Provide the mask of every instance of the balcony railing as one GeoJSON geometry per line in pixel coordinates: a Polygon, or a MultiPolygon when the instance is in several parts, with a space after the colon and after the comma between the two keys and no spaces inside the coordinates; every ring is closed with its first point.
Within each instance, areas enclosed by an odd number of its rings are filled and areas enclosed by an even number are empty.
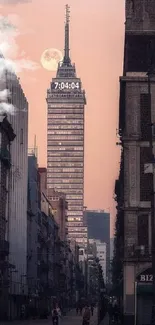
{"type": "Polygon", "coordinates": [[[9,254],[9,242],[5,240],[0,240],[0,255],[2,255],[2,254],[6,256],[9,254]]]}
{"type": "Polygon", "coordinates": [[[9,151],[10,150],[8,150],[5,148],[0,148],[0,158],[2,162],[3,160],[3,162],[7,168],[10,168],[11,166],[11,155],[9,151]]]}
{"type": "Polygon", "coordinates": [[[142,246],[144,245],[139,246],[135,245],[128,245],[130,246],[125,246],[124,249],[124,259],[137,260],[137,259],[140,260],[151,260],[151,247],[147,246],[142,246]]]}

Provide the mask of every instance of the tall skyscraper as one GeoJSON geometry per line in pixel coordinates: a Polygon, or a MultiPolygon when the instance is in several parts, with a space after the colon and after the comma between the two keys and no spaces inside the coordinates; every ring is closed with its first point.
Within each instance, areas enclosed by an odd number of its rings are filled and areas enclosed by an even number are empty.
{"type": "Polygon", "coordinates": [[[87,228],[83,226],[83,213],[84,179],[84,109],[86,102],[85,93],[82,89],[81,79],[77,77],[76,72],[75,65],[71,63],[69,52],[69,8],[66,4],[65,41],[65,45],[63,62],[58,66],[56,78],[53,78],[47,93],[48,114],[47,135],[47,187],[66,193],[66,198],[68,202],[68,239],[76,239],[80,246],[87,243],[87,228]]]}

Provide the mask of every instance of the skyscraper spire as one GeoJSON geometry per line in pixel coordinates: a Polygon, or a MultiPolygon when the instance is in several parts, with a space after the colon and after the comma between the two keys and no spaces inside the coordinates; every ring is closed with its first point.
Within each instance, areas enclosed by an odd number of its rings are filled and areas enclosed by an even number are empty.
{"type": "Polygon", "coordinates": [[[70,61],[69,50],[69,21],[70,15],[69,17],[70,12],[70,8],[68,4],[66,6],[66,14],[65,29],[65,41],[64,56],[63,63],[67,64],[66,65],[70,64],[71,60],[70,61]]]}

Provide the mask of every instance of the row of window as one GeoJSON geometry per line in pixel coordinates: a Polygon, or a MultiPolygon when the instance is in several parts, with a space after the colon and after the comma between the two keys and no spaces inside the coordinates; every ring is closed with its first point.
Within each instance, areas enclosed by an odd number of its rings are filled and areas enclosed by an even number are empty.
{"type": "Polygon", "coordinates": [[[77,226],[82,227],[83,226],[83,222],[76,222],[70,221],[72,222],[67,222],[67,226],[70,227],[74,226],[72,227],[79,227],[77,226]]]}
{"type": "Polygon", "coordinates": [[[73,168],[75,167],[71,168],[60,168],[57,167],[53,168],[48,168],[48,172],[47,177],[49,176],[50,178],[51,174],[48,173],[83,173],[83,168],[73,168]]]}
{"type": "Polygon", "coordinates": [[[84,220],[80,217],[68,217],[68,221],[81,221],[84,220]]]}
{"type": "MultiPolygon", "coordinates": [[[[66,162],[68,163],[62,162],[63,163],[53,162],[52,165],[52,167],[58,167],[65,168],[65,166],[68,170],[70,167],[77,168],[83,167],[84,164],[81,162],[82,163],[74,162],[75,163],[66,162]]],[[[48,170],[50,173],[51,171],[52,170],[48,167],[47,171],[48,170]]],[[[50,165],[51,167],[51,164],[48,164],[49,167],[50,165]]]]}
{"type": "Polygon", "coordinates": [[[57,173],[57,171],[54,175],[54,173],[48,174],[48,178],[49,180],[51,176],[54,180],[55,179],[64,178],[65,176],[65,179],[75,179],[75,178],[79,179],[83,179],[83,173],[71,173],[73,174],[69,173],[57,173]]]}
{"type": "MultiPolygon", "coordinates": [[[[55,190],[60,191],[64,191],[65,194],[67,191],[67,195],[80,195],[80,193],[83,197],[83,189],[78,190],[76,189],[72,189],[64,188],[58,185],[55,187],[55,190]]],[[[48,188],[53,188],[53,186],[52,185],[48,185],[48,188]]]]}
{"type": "Polygon", "coordinates": [[[67,194],[67,201],[69,202],[69,206],[70,210],[74,210],[75,205],[76,207],[81,206],[82,208],[82,209],[80,207],[80,210],[84,210],[83,209],[83,198],[81,199],[71,199],[73,198],[69,199],[67,194]]]}
{"type": "MultiPolygon", "coordinates": [[[[83,194],[83,184],[63,184],[59,183],[61,184],[57,184],[55,188],[59,190],[62,189],[62,190],[66,190],[68,194],[69,193],[73,193],[74,192],[75,194],[75,191],[82,191],[83,194]]],[[[53,188],[53,185],[48,185],[49,188],[53,188]]]]}
{"type": "MultiPolygon", "coordinates": [[[[77,212],[73,211],[68,211],[67,215],[68,213],[68,217],[72,217],[76,216],[76,218],[81,218],[79,217],[83,216],[83,211],[75,211],[77,212]]],[[[70,221],[69,218],[68,221],[70,221]]],[[[78,220],[77,219],[77,221],[78,221],[78,220]]],[[[79,219],[79,221],[80,221],[80,220],[79,219]]]]}
{"type": "MultiPolygon", "coordinates": [[[[87,238],[77,238],[76,241],[78,244],[82,244],[81,243],[86,245],[87,243],[87,238]]],[[[70,240],[71,242],[72,238],[68,236],[68,240],[70,240]]]]}
{"type": "Polygon", "coordinates": [[[79,109],[79,108],[83,109],[84,105],[83,107],[83,104],[76,104],[76,102],[73,106],[73,104],[64,103],[66,104],[59,103],[61,104],[57,103],[58,104],[51,103],[53,104],[49,103],[48,104],[48,110],[53,109],[51,110],[60,108],[71,109],[79,109]]]}
{"type": "Polygon", "coordinates": [[[72,205],[69,203],[72,201],[68,200],[68,211],[83,211],[83,201],[80,202],[76,204],[72,205]]]}
{"type": "MultiPolygon", "coordinates": [[[[81,146],[83,145],[83,141],[63,141],[63,140],[60,142],[49,140],[48,139],[47,144],[48,148],[50,146],[55,146],[53,147],[57,146],[61,146],[65,147],[63,146],[67,147],[65,149],[67,150],[69,146],[74,148],[77,148],[74,146],[81,146]]],[[[79,140],[78,138],[77,140],[79,140]]],[[[73,149],[75,150],[77,149],[73,149]]]]}
{"type": "Polygon", "coordinates": [[[84,133],[83,129],[82,131],[80,130],[69,130],[71,131],[66,130],[62,131],[64,130],[55,130],[57,131],[53,130],[55,131],[51,130],[48,130],[47,135],[48,133],[48,138],[50,134],[51,135],[59,135],[57,134],[62,135],[83,135],[84,133]]]}
{"type": "MultiPolygon", "coordinates": [[[[54,159],[59,159],[58,157],[65,157],[67,159],[69,156],[70,158],[70,162],[72,162],[72,159],[75,157],[82,157],[79,159],[83,159],[83,152],[64,152],[58,153],[60,152],[56,152],[50,151],[48,148],[48,154],[47,152],[48,160],[51,159],[48,157],[54,157],[56,156],[57,158],[54,159]]],[[[54,161],[57,161],[53,159],[55,158],[51,158],[53,162],[54,161]]]]}
{"type": "MultiPolygon", "coordinates": [[[[72,135],[49,135],[48,133],[47,140],[48,138],[48,142],[50,145],[50,140],[58,140],[62,141],[64,140],[73,141],[71,140],[75,141],[78,140],[76,141],[82,140],[82,144],[83,142],[84,136],[80,135],[74,135],[76,136],[72,135]]],[[[56,143],[54,142],[53,142],[54,144],[56,143]]]]}
{"type": "Polygon", "coordinates": [[[55,124],[57,125],[50,124],[47,129],[48,131],[51,130],[83,130],[84,128],[84,126],[82,125],[59,125],[55,124]]]}
{"type": "Polygon", "coordinates": [[[54,146],[48,145],[48,149],[51,151],[83,151],[84,149],[84,147],[82,146],[70,146],[64,147],[54,146]]]}
{"type": "Polygon", "coordinates": [[[52,108],[48,109],[48,115],[55,113],[56,114],[69,114],[67,113],[76,114],[82,114],[84,113],[84,109],[78,108],[72,109],[74,108],[68,108],[64,107],[66,108],[59,108],[61,109],[57,108],[51,109],[52,108]]]}
{"type": "Polygon", "coordinates": [[[69,204],[68,208],[68,211],[83,211],[83,200],[82,203],[80,205],[76,206],[70,206],[69,204]]]}
{"type": "Polygon", "coordinates": [[[72,238],[87,238],[87,234],[83,233],[79,233],[75,232],[74,234],[74,232],[71,234],[72,238]]]}
{"type": "MultiPolygon", "coordinates": [[[[48,167],[52,167],[54,166],[53,163],[57,162],[59,162],[57,163],[62,162],[62,166],[64,164],[65,167],[65,163],[76,163],[74,164],[78,163],[82,163],[83,161],[83,157],[78,157],[75,155],[75,156],[71,158],[69,157],[65,157],[61,151],[62,156],[60,155],[60,151],[58,157],[48,157],[48,164],[47,162],[48,167]]],[[[75,152],[73,153],[75,154],[75,152]]]]}
{"type": "MultiPolygon", "coordinates": [[[[61,125],[62,124],[66,126],[66,125],[71,124],[71,125],[78,124],[78,125],[81,124],[83,125],[84,123],[84,119],[67,119],[69,120],[65,119],[66,120],[62,119],[54,119],[52,120],[51,118],[51,122],[49,119],[48,122],[48,126],[49,126],[53,124],[59,125],[59,124],[61,125]]],[[[73,128],[74,130],[74,127],[73,128]]]]}
{"type": "Polygon", "coordinates": [[[53,119],[67,119],[65,120],[72,119],[84,119],[84,115],[80,113],[81,114],[69,114],[71,113],[65,114],[60,114],[50,113],[52,114],[48,115],[48,122],[53,121],[53,119]]]}
{"type": "Polygon", "coordinates": [[[69,200],[71,199],[74,200],[72,199],[79,200],[77,199],[82,200],[83,200],[83,195],[67,195],[67,199],[69,200]]]}
{"type": "Polygon", "coordinates": [[[48,178],[48,182],[46,183],[51,184],[52,182],[54,189],[57,183],[58,184],[83,184],[83,180],[82,178],[76,179],[63,179],[59,178],[61,179],[56,178],[58,179],[54,178],[48,178]]]}
{"type": "Polygon", "coordinates": [[[86,232],[87,234],[87,227],[69,227],[68,230],[70,232],[80,232],[81,233],[86,232]]]}

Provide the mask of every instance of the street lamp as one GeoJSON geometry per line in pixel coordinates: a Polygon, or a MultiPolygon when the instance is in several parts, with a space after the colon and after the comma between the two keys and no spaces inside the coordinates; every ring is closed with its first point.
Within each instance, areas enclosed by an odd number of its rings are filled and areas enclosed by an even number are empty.
{"type": "Polygon", "coordinates": [[[153,283],[153,293],[152,306],[151,325],[155,325],[155,219],[155,192],[155,159],[154,155],[153,136],[153,124],[154,126],[152,119],[152,110],[151,91],[151,79],[155,79],[154,59],[153,58],[154,52],[152,46],[150,46],[150,62],[148,71],[147,76],[148,74],[148,87],[149,107],[151,114],[151,130],[149,138],[150,147],[151,151],[152,174],[152,176],[153,192],[151,198],[151,236],[152,256],[152,263],[153,283]]]}

